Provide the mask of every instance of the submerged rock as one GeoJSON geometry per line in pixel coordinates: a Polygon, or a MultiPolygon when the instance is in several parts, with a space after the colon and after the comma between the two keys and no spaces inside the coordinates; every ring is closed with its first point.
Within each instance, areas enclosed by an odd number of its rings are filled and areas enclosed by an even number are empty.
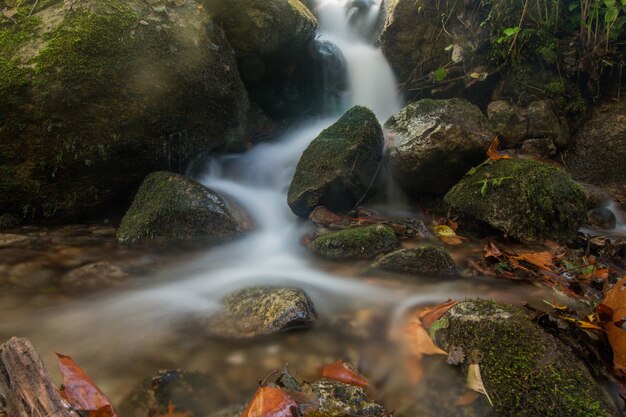
{"type": "Polygon", "coordinates": [[[387,121],[384,126],[391,138],[388,157],[392,175],[405,192],[416,197],[426,194],[431,195],[442,195],[460,179],[473,166],[477,165],[484,160],[486,152],[495,134],[488,127],[487,121],[478,108],[466,101],[457,99],[445,100],[435,100],[425,99],[410,104],[387,121]]]}
{"type": "Polygon", "coordinates": [[[0,156],[0,212],[10,212],[28,219],[52,218],[58,219],[117,214],[120,206],[149,172],[181,165],[199,153],[209,151],[238,138],[245,129],[249,98],[240,79],[234,53],[222,31],[196,1],[165,1],[158,5],[141,0],[110,2],[84,0],[69,4],[60,1],[40,2],[30,18],[31,6],[24,4],[13,18],[17,23],[0,24],[0,156]]]}
{"type": "Polygon", "coordinates": [[[454,262],[449,252],[446,248],[429,245],[416,248],[402,249],[388,254],[383,257],[372,265],[373,268],[393,272],[403,272],[424,275],[452,275],[458,272],[454,262]]]}
{"type": "Polygon", "coordinates": [[[122,415],[130,417],[148,417],[163,416],[168,414],[168,406],[174,405],[176,413],[189,414],[195,416],[207,415],[207,411],[228,405],[235,395],[229,390],[223,389],[221,384],[212,376],[194,372],[188,372],[181,370],[161,370],[152,377],[147,379],[138,385],[120,404],[119,410],[122,415]]]}
{"type": "Polygon", "coordinates": [[[333,211],[350,211],[367,194],[377,175],[382,158],[383,137],[381,128],[374,114],[366,107],[356,106],[349,110],[334,124],[320,133],[310,144],[304,152],[298,164],[288,192],[288,203],[293,212],[301,217],[307,217],[316,206],[322,205],[333,211]]]}
{"type": "Polygon", "coordinates": [[[308,297],[302,290],[289,288],[253,287],[244,289],[228,296],[222,300],[223,308],[223,313],[209,320],[209,332],[218,336],[240,338],[267,335],[293,330],[310,328],[316,323],[317,314],[312,303],[308,297]]]}
{"type": "Polygon", "coordinates": [[[568,174],[550,165],[537,161],[522,159],[502,159],[478,167],[474,173],[469,173],[445,195],[445,202],[459,212],[484,222],[518,240],[528,243],[541,243],[547,239],[564,240],[572,237],[585,219],[586,207],[586,197],[584,191],[571,178],[568,174]]]}
{"type": "Polygon", "coordinates": [[[121,284],[129,278],[129,275],[116,266],[108,262],[98,262],[89,264],[73,270],[62,277],[60,283],[62,289],[72,290],[81,290],[86,291],[105,288],[121,284]]]}
{"type": "Polygon", "coordinates": [[[587,369],[566,346],[531,322],[521,309],[488,301],[464,301],[449,309],[430,329],[438,345],[448,352],[454,349],[463,351],[465,358],[461,365],[466,369],[469,364],[478,364],[485,388],[493,403],[493,416],[544,416],[552,415],[575,416],[618,416],[607,396],[594,380],[587,369]]]}
{"type": "Polygon", "coordinates": [[[166,172],[155,172],[146,177],[135,197],[131,206],[125,215],[118,229],[117,238],[120,242],[131,243],[142,240],[160,238],[182,239],[200,237],[222,237],[235,235],[244,231],[249,227],[242,219],[238,219],[233,213],[240,213],[239,209],[231,211],[222,197],[197,182],[177,174],[166,172]]]}
{"type": "Polygon", "coordinates": [[[592,118],[584,124],[574,137],[572,146],[564,154],[564,159],[567,169],[576,179],[604,187],[613,186],[620,188],[626,183],[626,136],[626,119],[615,109],[614,105],[607,105],[596,110],[592,118]]]}
{"type": "Polygon", "coordinates": [[[335,259],[366,259],[371,258],[381,253],[389,252],[395,249],[399,244],[393,229],[388,225],[375,225],[356,227],[328,233],[320,236],[313,240],[312,245],[314,252],[326,258],[335,259]]]}

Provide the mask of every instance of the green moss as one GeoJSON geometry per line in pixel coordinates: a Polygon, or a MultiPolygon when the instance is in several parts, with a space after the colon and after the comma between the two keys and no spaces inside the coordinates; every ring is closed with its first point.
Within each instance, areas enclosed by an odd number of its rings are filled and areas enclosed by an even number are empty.
{"type": "Polygon", "coordinates": [[[595,417],[616,415],[609,402],[606,394],[600,389],[587,370],[568,349],[552,336],[544,332],[527,318],[522,311],[514,307],[487,301],[464,301],[451,309],[439,321],[445,321],[443,325],[435,323],[439,329],[434,335],[438,345],[447,350],[456,347],[462,348],[466,355],[465,368],[470,362],[479,363],[484,384],[494,404],[493,416],[584,416],[595,417]]]}
{"type": "Polygon", "coordinates": [[[550,165],[537,161],[522,159],[496,161],[482,165],[472,173],[468,173],[458,184],[451,189],[445,197],[445,201],[455,210],[487,223],[492,226],[523,242],[541,242],[546,239],[564,240],[572,236],[583,222],[586,210],[584,192],[571,178],[568,174],[550,165]],[[498,184],[491,181],[506,178],[498,184]]]}
{"type": "Polygon", "coordinates": [[[322,256],[333,259],[338,259],[371,258],[378,254],[391,251],[397,247],[398,241],[392,228],[384,225],[372,225],[368,226],[351,228],[325,234],[316,238],[313,242],[313,250],[322,256]]]}
{"type": "Polygon", "coordinates": [[[376,176],[382,157],[383,136],[381,128],[374,114],[366,107],[356,106],[349,110],[334,124],[320,133],[310,144],[304,152],[297,166],[296,171],[288,192],[288,202],[293,211],[299,216],[306,217],[317,205],[323,205],[334,211],[346,211],[351,209],[365,194],[376,176]]]}

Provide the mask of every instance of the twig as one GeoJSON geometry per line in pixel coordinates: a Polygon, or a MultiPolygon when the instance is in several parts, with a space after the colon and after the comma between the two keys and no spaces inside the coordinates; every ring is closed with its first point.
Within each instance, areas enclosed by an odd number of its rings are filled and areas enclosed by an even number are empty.
{"type": "Polygon", "coordinates": [[[28,16],[29,18],[32,15],[39,2],[39,0],[36,0],[35,3],[28,16]]]}

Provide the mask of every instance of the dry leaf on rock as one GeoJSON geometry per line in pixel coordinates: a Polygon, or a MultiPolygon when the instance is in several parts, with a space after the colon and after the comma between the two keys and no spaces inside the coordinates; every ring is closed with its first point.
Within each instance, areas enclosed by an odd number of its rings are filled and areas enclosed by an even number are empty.
{"type": "Polygon", "coordinates": [[[366,389],[369,385],[369,381],[355,369],[352,365],[341,360],[339,360],[331,364],[325,366],[322,371],[322,376],[326,378],[361,387],[366,389]]]}
{"type": "Polygon", "coordinates": [[[297,404],[284,390],[278,387],[266,386],[260,386],[252,399],[240,417],[292,417],[292,409],[294,406],[297,410],[297,404]]]}
{"type": "Polygon", "coordinates": [[[605,323],[604,326],[610,344],[613,351],[613,360],[615,370],[622,375],[626,375],[626,331],[614,324],[619,323],[626,318],[626,276],[620,280],[607,292],[603,301],[604,306],[613,310],[612,321],[605,323]]]}
{"type": "Polygon", "coordinates": [[[487,152],[487,155],[491,160],[510,159],[512,158],[508,155],[502,154],[498,152],[497,148],[499,147],[499,143],[500,143],[499,137],[496,137],[492,142],[487,152]]]}
{"type": "Polygon", "coordinates": [[[490,404],[493,406],[493,404],[485,388],[482,378],[479,365],[477,364],[471,364],[468,369],[467,384],[468,388],[486,396],[490,404]]]}

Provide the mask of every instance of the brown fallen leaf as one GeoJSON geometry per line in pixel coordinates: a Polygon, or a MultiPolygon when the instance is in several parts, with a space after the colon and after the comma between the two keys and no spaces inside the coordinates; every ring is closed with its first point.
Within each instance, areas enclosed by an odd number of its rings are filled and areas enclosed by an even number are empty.
{"type": "Polygon", "coordinates": [[[468,388],[486,396],[489,402],[493,407],[493,404],[485,388],[482,378],[479,365],[477,364],[471,364],[468,369],[467,384],[468,388]]]}
{"type": "Polygon", "coordinates": [[[56,353],[59,360],[60,368],[63,378],[63,386],[61,392],[62,395],[76,410],[88,412],[89,417],[119,417],[109,400],[89,377],[75,362],[71,357],[56,353]]]}
{"type": "Polygon", "coordinates": [[[563,320],[570,322],[583,329],[596,330],[600,330],[602,332],[603,328],[592,323],[587,321],[579,320],[574,319],[569,317],[559,315],[557,317],[563,320]]]}
{"type": "Polygon", "coordinates": [[[554,266],[553,255],[549,252],[531,252],[527,253],[522,253],[512,258],[519,260],[524,261],[543,270],[547,271],[551,271],[554,266]]]}
{"type": "Polygon", "coordinates": [[[418,317],[421,321],[423,327],[427,330],[429,330],[433,323],[443,316],[448,310],[460,302],[457,300],[449,300],[433,307],[427,307],[423,309],[418,313],[418,317]]]}
{"type": "Polygon", "coordinates": [[[612,321],[603,324],[610,344],[613,351],[613,360],[615,370],[622,375],[626,375],[626,331],[621,328],[614,325],[614,322],[619,322],[626,318],[626,276],[623,276],[606,294],[602,304],[613,310],[612,321]]]}
{"type": "Polygon", "coordinates": [[[484,257],[487,258],[492,257],[497,259],[503,255],[502,251],[494,244],[492,242],[488,242],[490,243],[486,244],[483,250],[484,252],[484,257]]]}
{"type": "Polygon", "coordinates": [[[331,364],[325,366],[322,371],[322,376],[326,378],[361,387],[366,389],[369,385],[369,381],[355,369],[352,365],[341,360],[339,360],[331,364]]]}
{"type": "Polygon", "coordinates": [[[489,159],[496,161],[496,160],[505,159],[510,159],[512,158],[508,155],[502,154],[498,152],[497,148],[499,147],[499,143],[500,143],[499,137],[495,137],[490,146],[487,152],[487,155],[489,159]]]}
{"type": "Polygon", "coordinates": [[[260,386],[257,390],[254,396],[240,417],[292,417],[292,408],[297,408],[296,402],[282,389],[278,387],[266,386],[260,386]]]}

